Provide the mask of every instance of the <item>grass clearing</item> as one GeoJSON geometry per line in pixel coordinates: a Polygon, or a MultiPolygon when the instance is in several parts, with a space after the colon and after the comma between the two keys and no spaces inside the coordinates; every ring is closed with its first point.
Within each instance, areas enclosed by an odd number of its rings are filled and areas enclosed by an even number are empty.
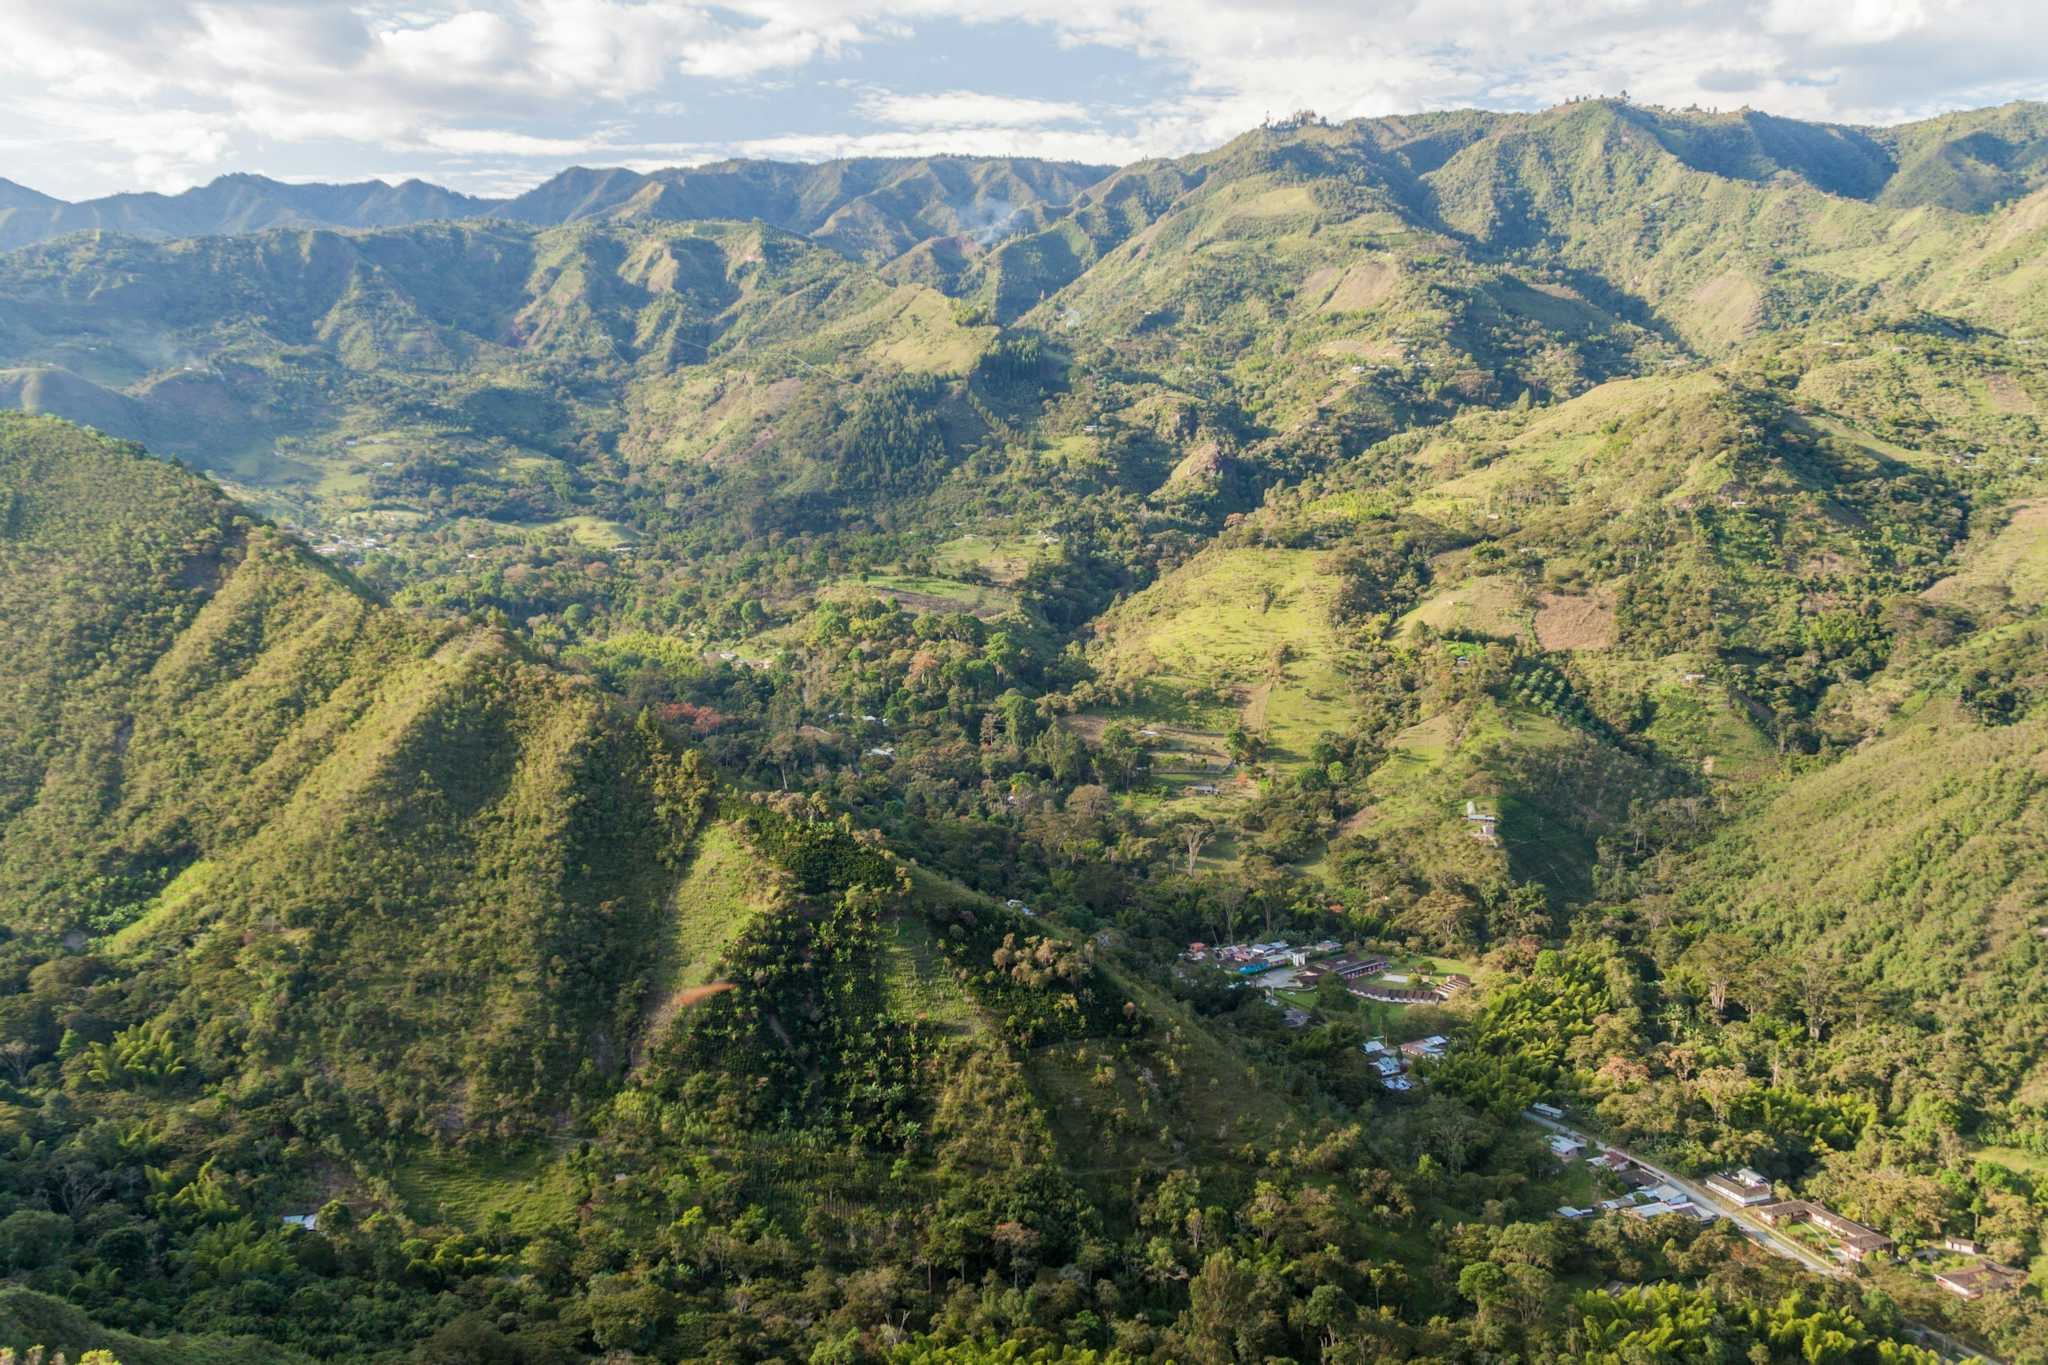
{"type": "Polygon", "coordinates": [[[978,1029],[980,1021],[971,1000],[952,976],[931,937],[931,930],[921,915],[909,914],[898,917],[889,927],[883,981],[888,1002],[893,1010],[914,1017],[922,1016],[951,1032],[964,1034],[978,1029]]]}
{"type": "Polygon", "coordinates": [[[408,1212],[422,1223],[444,1223],[479,1233],[501,1220],[515,1232],[530,1235],[571,1220],[584,1192],[580,1179],[553,1150],[538,1148],[515,1153],[490,1154],[418,1152],[392,1168],[389,1179],[408,1212]]]}
{"type": "Polygon", "coordinates": [[[954,302],[925,284],[903,284],[880,297],[872,305],[828,327],[821,336],[834,343],[834,350],[846,350],[866,339],[865,353],[871,358],[917,373],[962,374],[970,370],[997,330],[989,326],[965,326],[956,320],[954,302]]]}
{"type": "Polygon", "coordinates": [[[645,1050],[660,1037],[681,1007],[685,992],[711,983],[718,960],[751,921],[772,908],[778,893],[764,862],[745,844],[734,825],[723,821],[708,825],[700,836],[689,867],[673,896],[671,933],[658,948],[658,959],[636,1050],[635,1065],[644,1060],[645,1050]]]}
{"type": "Polygon", "coordinates": [[[689,869],[674,897],[675,934],[672,946],[672,988],[686,989],[708,983],[718,958],[752,919],[772,907],[774,896],[765,884],[765,866],[742,840],[735,825],[721,821],[705,828],[689,869]]]}
{"type": "Polygon", "coordinates": [[[1460,632],[1513,640],[1529,634],[1532,613],[1522,600],[1526,594],[1517,579],[1504,575],[1484,575],[1467,580],[1428,598],[1401,618],[1399,624],[1403,632],[1412,632],[1417,624],[1425,624],[1440,633],[1460,632]]]}
{"type": "Polygon", "coordinates": [[[2048,499],[2034,499],[2014,504],[2006,521],[1989,535],[1973,539],[1962,551],[1959,571],[1932,584],[1922,595],[1935,602],[1968,603],[1973,597],[1988,596],[1995,599],[2008,592],[2010,605],[2023,608],[2048,603],[2048,499]]]}
{"type": "Polygon", "coordinates": [[[639,538],[637,533],[623,523],[590,515],[577,515],[546,522],[532,523],[520,529],[532,531],[566,530],[578,544],[594,549],[613,550],[636,544],[639,538]]]}
{"type": "Polygon", "coordinates": [[[1394,737],[1387,757],[1368,781],[1370,817],[1352,830],[1436,879],[1479,881],[1496,874],[1541,881],[1561,895],[1584,895],[1598,833],[1612,823],[1617,796],[1604,785],[1593,784],[1565,803],[1528,797],[1530,774],[1569,771],[1568,754],[1586,752],[1576,731],[1554,718],[1525,706],[1504,706],[1489,700],[1428,717],[1394,737]],[[1462,815],[1468,799],[1499,814],[1498,843],[1478,838],[1462,815]]]}
{"type": "Polygon", "coordinates": [[[1015,597],[1003,589],[936,575],[900,573],[875,573],[847,578],[827,589],[820,597],[880,596],[892,599],[909,611],[968,612],[986,619],[1004,615],[1014,609],[1015,597]]]}
{"type": "Polygon", "coordinates": [[[2019,1174],[2035,1178],[2048,1177],[2048,1157],[2013,1147],[1987,1146],[1972,1150],[1971,1154],[1975,1159],[1992,1163],[2019,1174]]]}
{"type": "Polygon", "coordinates": [[[1235,721],[1265,733],[1269,760],[1282,769],[1299,765],[1320,733],[1342,730],[1351,715],[1351,688],[1339,665],[1341,650],[1328,614],[1337,586],[1315,551],[1241,548],[1207,552],[1121,605],[1109,619],[1096,661],[1106,674],[1139,681],[1142,698],[1132,718],[1178,724],[1183,730],[1221,732],[1235,721]]]}
{"type": "Polygon", "coordinates": [[[968,534],[940,544],[934,551],[933,563],[941,576],[954,579],[970,570],[977,570],[999,584],[1015,583],[1039,560],[1052,551],[1052,544],[1038,535],[992,536],[968,534]]]}
{"type": "Polygon", "coordinates": [[[217,866],[211,860],[201,859],[189,865],[160,891],[144,914],[109,937],[104,946],[108,953],[118,955],[131,951],[147,937],[204,889],[217,866]]]}

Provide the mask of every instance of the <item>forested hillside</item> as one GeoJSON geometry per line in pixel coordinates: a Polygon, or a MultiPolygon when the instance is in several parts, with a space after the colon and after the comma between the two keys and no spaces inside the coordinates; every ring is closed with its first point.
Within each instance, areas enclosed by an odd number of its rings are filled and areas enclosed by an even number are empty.
{"type": "Polygon", "coordinates": [[[514,201],[234,179],[185,196],[60,205],[1,183],[0,589],[0,1346],[106,1349],[134,1361],[1933,1361],[1965,1342],[2012,1362],[2048,1359],[2048,764],[2047,116],[2025,103],[1882,130],[1584,100],[1540,113],[1272,123],[1209,153],[1118,168],[960,158],[567,173],[514,201]],[[1690,1215],[1673,1185],[1738,1167],[1886,1243],[1690,1215]],[[1656,1198],[1556,1147],[1531,1107],[1656,1165],[1656,1198]]]}

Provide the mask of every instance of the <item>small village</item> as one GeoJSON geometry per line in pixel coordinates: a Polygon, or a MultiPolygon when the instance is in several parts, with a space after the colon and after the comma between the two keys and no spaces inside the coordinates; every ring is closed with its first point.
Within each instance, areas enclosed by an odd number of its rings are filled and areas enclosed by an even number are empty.
{"type": "MultiPolygon", "coordinates": [[[[1389,955],[1361,950],[1350,951],[1333,939],[1297,947],[1285,940],[1216,946],[1191,942],[1181,956],[1186,963],[1212,965],[1234,977],[1232,987],[1262,989],[1269,1004],[1282,1010],[1283,1024],[1292,1029],[1308,1028],[1316,1018],[1305,1002],[1325,981],[1335,980],[1350,997],[1374,1004],[1401,1007],[1446,1004],[1472,989],[1472,979],[1464,973],[1397,966],[1389,955]]],[[[1451,1043],[1445,1035],[1437,1034],[1392,1045],[1383,1037],[1373,1037],[1360,1046],[1384,1089],[1398,1093],[1411,1091],[1423,1082],[1411,1069],[1414,1062],[1443,1056],[1451,1043]]]]}
{"type": "MultiPolygon", "coordinates": [[[[1732,1216],[1753,1234],[1775,1233],[1813,1258],[1855,1267],[1895,1256],[1894,1239],[1811,1200],[1783,1197],[1767,1177],[1749,1167],[1720,1171],[1696,1182],[1666,1175],[1613,1148],[1594,1149],[1587,1139],[1561,1129],[1567,1112],[1554,1104],[1535,1103],[1526,1116],[1552,1129],[1545,1141],[1562,1168],[1583,1167],[1607,1197],[1557,1207],[1554,1217],[1576,1221],[1617,1213],[1640,1221],[1673,1215],[1705,1223],[1732,1216]]],[[[1311,995],[1332,979],[1354,999],[1387,1006],[1447,1005],[1473,988],[1471,977],[1428,962],[1417,967],[1398,962],[1395,954],[1326,939],[1303,945],[1277,939],[1217,945],[1191,941],[1181,955],[1184,965],[1209,967],[1231,976],[1232,989],[1260,989],[1288,1028],[1304,1029],[1316,1022],[1311,995]]],[[[1947,1236],[1916,1251],[1913,1258],[1942,1289],[1967,1302],[2019,1288],[2028,1281],[2024,1271],[1992,1261],[1970,1238],[1947,1236]]],[[[1410,1093],[1427,1083],[1415,1065],[1447,1055],[1453,1044],[1448,1035],[1434,1033],[1399,1043],[1374,1035],[1359,1048],[1383,1089],[1398,1094],[1410,1093]]]]}
{"type": "MultiPolygon", "coordinates": [[[[1547,1136],[1548,1147],[1563,1167],[1579,1164],[1596,1173],[1601,1184],[1615,1191],[1613,1196],[1582,1207],[1568,1204],[1556,1208],[1554,1217],[1578,1221],[1616,1212],[1641,1220],[1676,1214],[1705,1224],[1726,1216],[1776,1232],[1815,1258],[1856,1266],[1894,1257],[1898,1247],[1892,1238],[1809,1199],[1783,1199],[1767,1177],[1748,1167],[1717,1172],[1698,1182],[1680,1181],[1647,1167],[1625,1153],[1608,1147],[1589,1157],[1588,1141],[1559,1130],[1547,1136]]],[[[2028,1280],[2026,1272],[1990,1259],[1974,1239],[1946,1234],[1912,1255],[1938,1286],[1966,1302],[2022,1287],[2028,1280]]],[[[1566,1116],[1558,1106],[1540,1103],[1530,1107],[1529,1116],[1554,1128],[1566,1116]]]]}
{"type": "Polygon", "coordinates": [[[1457,998],[1472,987],[1472,979],[1463,973],[1397,969],[1388,955],[1364,952],[1352,954],[1332,939],[1297,948],[1284,940],[1212,947],[1202,942],[1191,942],[1181,957],[1188,963],[1211,963],[1242,979],[1239,983],[1268,991],[1312,991],[1326,978],[1336,976],[1350,995],[1372,1002],[1396,1005],[1441,1004],[1457,998]]]}

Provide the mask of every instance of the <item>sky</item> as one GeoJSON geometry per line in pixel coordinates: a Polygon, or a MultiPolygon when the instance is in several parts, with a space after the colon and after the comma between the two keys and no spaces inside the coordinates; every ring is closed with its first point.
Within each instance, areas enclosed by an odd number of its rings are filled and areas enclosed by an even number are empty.
{"type": "Polygon", "coordinates": [[[1860,123],[1887,123],[2048,94],[2048,0],[1213,0],[1136,0],[1062,5],[1005,0],[730,0],[713,6],[660,0],[365,0],[0,0],[0,176],[67,200],[135,189],[174,191],[235,171],[293,180],[425,179],[475,194],[515,194],[569,165],[683,166],[737,155],[812,161],[846,155],[1027,154],[1110,164],[1212,148],[1270,115],[1308,108],[1334,119],[1457,107],[1529,110],[1587,94],[1860,123]]]}

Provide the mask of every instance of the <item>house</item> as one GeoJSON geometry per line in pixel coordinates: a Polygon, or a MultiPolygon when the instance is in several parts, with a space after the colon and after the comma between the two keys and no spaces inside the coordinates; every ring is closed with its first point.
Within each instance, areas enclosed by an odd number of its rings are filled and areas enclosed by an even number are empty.
{"type": "Polygon", "coordinates": [[[1403,1054],[1412,1057],[1438,1058],[1443,1056],[1448,1044],[1448,1039],[1441,1035],[1433,1035],[1426,1038],[1402,1044],[1399,1049],[1403,1054]]]}
{"type": "Polygon", "coordinates": [[[1584,1151],[1586,1144],[1578,1139],[1559,1134],[1551,1136],[1548,1140],[1549,1147],[1554,1156],[1563,1161],[1571,1161],[1584,1151]]]}
{"type": "Polygon", "coordinates": [[[1284,1010],[1282,1018],[1285,1027],[1298,1030],[1308,1027],[1313,1021],[1313,1017],[1309,1012],[1299,1008],[1290,1006],[1284,1010]]]}
{"type": "Polygon", "coordinates": [[[1321,970],[1335,974],[1346,981],[1353,981],[1378,975],[1385,970],[1386,964],[1383,958],[1360,959],[1346,956],[1319,963],[1321,970]]]}
{"type": "Polygon", "coordinates": [[[1837,1253],[1843,1259],[1859,1263],[1873,1256],[1889,1251],[1894,1242],[1876,1231],[1809,1201],[1793,1200],[1759,1206],[1755,1210],[1756,1216],[1767,1225],[1775,1227],[1809,1222],[1829,1233],[1838,1242],[1837,1253]]]}
{"type": "Polygon", "coordinates": [[[1350,993],[1360,998],[1380,1003],[1403,1005],[1437,1004],[1437,998],[1433,991],[1421,990],[1406,990],[1373,984],[1369,985],[1354,985],[1348,988],[1350,993]]]}
{"type": "Polygon", "coordinates": [[[1361,1050],[1368,1055],[1384,1054],[1387,1050],[1386,1045],[1382,1039],[1373,1037],[1361,1045],[1361,1050]]]}
{"type": "Polygon", "coordinates": [[[1893,1245],[1892,1240],[1872,1229],[1816,1205],[1810,1217],[1812,1222],[1834,1236],[1840,1243],[1839,1253],[1847,1260],[1861,1262],[1871,1256],[1888,1252],[1893,1245]]]}
{"type": "Polygon", "coordinates": [[[1654,1201],[1650,1203],[1636,1205],[1626,1210],[1629,1216],[1645,1220],[1667,1214],[1684,1213],[1689,1211],[1690,1205],[1676,1205],[1660,1201],[1654,1201]]]}
{"type": "Polygon", "coordinates": [[[317,1214],[309,1213],[307,1214],[287,1214],[281,1216],[281,1223],[285,1226],[306,1231],[317,1231],[318,1219],[317,1214]]]}
{"type": "Polygon", "coordinates": [[[1972,1239],[1956,1236],[1945,1236],[1939,1241],[1942,1249],[1954,1253],[1975,1255],[1981,1253],[1981,1246],[1972,1239]]]}
{"type": "Polygon", "coordinates": [[[1596,1209],[1582,1209],[1567,1205],[1558,1207],[1554,1216],[1566,1219],[1575,1220],[1594,1216],[1596,1209]]]}
{"type": "Polygon", "coordinates": [[[1382,1082],[1383,1086],[1390,1091],[1404,1092],[1412,1090],[1412,1083],[1407,1077],[1397,1075],[1383,1077],[1382,1082]]]}
{"type": "Polygon", "coordinates": [[[1964,1299],[1973,1301],[1982,1297],[1987,1293],[2016,1289],[2026,1282],[2027,1277],[2024,1272],[1987,1260],[1962,1269],[1938,1273],[1934,1277],[1938,1285],[1964,1299]]]}
{"type": "MultiPolygon", "coordinates": [[[[1478,811],[1473,801],[1467,800],[1465,807],[1464,819],[1474,826],[1472,833],[1474,837],[1488,843],[1497,843],[1497,826],[1499,818],[1497,814],[1478,811]]],[[[1460,668],[1465,665],[1465,657],[1461,654],[1458,660],[1460,668]]]]}
{"type": "Polygon", "coordinates": [[[1769,1204],[1755,1209],[1756,1217],[1767,1226],[1774,1227],[1793,1224],[1806,1221],[1808,1214],[1815,1207],[1802,1199],[1769,1204]]]}
{"type": "Polygon", "coordinates": [[[1704,1183],[1711,1193],[1740,1207],[1745,1207],[1772,1202],[1775,1196],[1769,1182],[1757,1172],[1746,1167],[1732,1172],[1719,1172],[1709,1177],[1704,1183]]]}
{"type": "Polygon", "coordinates": [[[1545,1103],[1535,1103],[1530,1106],[1532,1112],[1554,1120],[1561,1120],[1564,1116],[1564,1111],[1558,1107],[1545,1103]]]}
{"type": "Polygon", "coordinates": [[[1375,1058],[1373,1065],[1378,1074],[1384,1077],[1391,1077],[1400,1075],[1405,1068],[1397,1058],[1389,1055],[1382,1055],[1375,1058]]]}
{"type": "Polygon", "coordinates": [[[1460,974],[1451,974],[1434,986],[1434,992],[1440,1000],[1447,1001],[1471,988],[1473,983],[1470,978],[1460,974]]]}

